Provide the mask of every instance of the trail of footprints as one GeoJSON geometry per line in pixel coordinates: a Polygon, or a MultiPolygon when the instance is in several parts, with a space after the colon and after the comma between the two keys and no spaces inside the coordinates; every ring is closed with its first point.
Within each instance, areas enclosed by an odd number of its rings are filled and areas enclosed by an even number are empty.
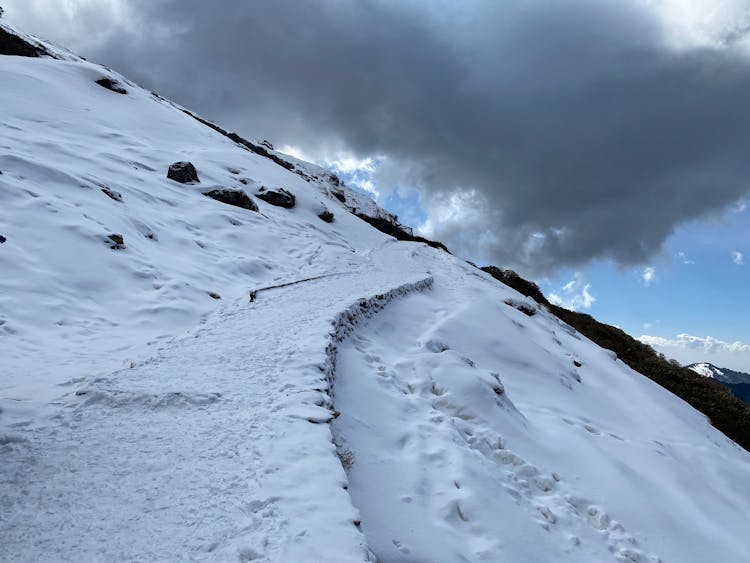
{"type": "MultiPolygon", "coordinates": [[[[637,539],[627,532],[623,525],[613,518],[600,506],[588,499],[566,492],[568,488],[557,472],[546,474],[507,447],[506,441],[500,435],[471,423],[475,418],[468,405],[460,405],[441,399],[447,392],[427,375],[428,381],[406,381],[399,373],[386,367],[379,356],[372,351],[369,339],[356,333],[353,338],[355,348],[374,369],[382,382],[405,394],[416,395],[432,404],[432,413],[428,423],[434,425],[450,424],[466,445],[497,465],[504,479],[503,488],[517,503],[527,505],[540,526],[550,532],[563,533],[570,550],[581,546],[582,539],[564,529],[589,527],[603,539],[615,560],[624,563],[662,563],[659,557],[639,549],[637,539]]],[[[470,517],[461,505],[460,493],[454,499],[455,512],[446,516],[446,521],[469,522],[470,517]]],[[[424,348],[433,353],[441,353],[450,349],[445,344],[431,340],[424,344],[424,348]]],[[[394,545],[405,553],[409,550],[394,539],[394,545]]],[[[405,436],[401,447],[411,446],[411,440],[405,436]]],[[[460,491],[461,485],[457,480],[454,484],[456,491],[460,491]]],[[[512,404],[506,397],[502,397],[506,403],[512,404]]],[[[473,361],[465,359],[472,368],[473,361]]]]}

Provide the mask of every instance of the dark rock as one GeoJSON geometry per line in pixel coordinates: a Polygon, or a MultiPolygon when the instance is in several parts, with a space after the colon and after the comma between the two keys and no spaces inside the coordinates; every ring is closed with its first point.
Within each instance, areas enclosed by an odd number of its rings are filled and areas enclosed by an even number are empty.
{"type": "Polygon", "coordinates": [[[5,237],[1,235],[0,236],[0,244],[5,243],[7,241],[6,237],[5,237]]]}
{"type": "Polygon", "coordinates": [[[332,223],[334,219],[334,215],[331,211],[324,207],[323,209],[318,212],[317,216],[323,221],[327,223],[332,223]]]}
{"type": "Polygon", "coordinates": [[[109,197],[114,200],[118,202],[122,202],[123,201],[122,196],[120,193],[110,189],[111,188],[104,187],[100,189],[104,193],[109,197]]]}
{"type": "Polygon", "coordinates": [[[238,207],[253,211],[258,211],[258,208],[254,201],[242,190],[222,189],[216,189],[204,193],[204,195],[222,203],[238,207]]]}
{"type": "Polygon", "coordinates": [[[39,57],[45,55],[51,56],[49,52],[40,45],[35,45],[8,31],[0,27],[0,55],[5,55],[31,57],[39,57]]]}
{"type": "Polygon", "coordinates": [[[119,82],[108,77],[104,77],[96,81],[97,84],[113,92],[120,94],[127,94],[127,90],[121,86],[119,82]]]}
{"type": "Polygon", "coordinates": [[[534,316],[537,312],[535,307],[530,304],[513,298],[505,299],[505,304],[515,308],[523,313],[528,316],[534,316]]]}
{"type": "Polygon", "coordinates": [[[295,196],[287,190],[281,188],[277,190],[262,187],[256,192],[256,196],[266,202],[273,205],[285,208],[290,208],[294,207],[296,200],[295,196]]]}
{"type": "Polygon", "coordinates": [[[503,269],[492,266],[487,266],[480,269],[489,274],[497,280],[514,289],[525,296],[530,297],[540,304],[549,305],[549,303],[542,293],[539,287],[533,282],[526,280],[520,276],[515,271],[508,269],[503,269]]]}
{"type": "Polygon", "coordinates": [[[450,252],[444,244],[440,242],[430,240],[420,236],[415,235],[401,225],[392,222],[382,217],[371,217],[354,211],[355,215],[377,229],[384,233],[394,237],[398,240],[403,241],[407,241],[420,242],[428,245],[434,248],[440,249],[450,254],[450,252]]]}
{"type": "Polygon", "coordinates": [[[208,295],[212,298],[217,300],[222,298],[221,297],[218,293],[213,292],[209,292],[209,294],[208,295]]]}
{"type": "Polygon", "coordinates": [[[346,203],[346,198],[344,193],[340,191],[331,191],[332,195],[342,203],[346,203]]]}
{"type": "Polygon", "coordinates": [[[582,363],[578,360],[574,360],[573,362],[575,367],[582,367],[582,363]]]}
{"type": "Polygon", "coordinates": [[[275,150],[274,147],[270,141],[266,140],[262,140],[261,142],[260,140],[260,144],[271,150],[275,150]]]}
{"type": "Polygon", "coordinates": [[[113,243],[110,248],[117,250],[125,248],[123,235],[114,233],[108,235],[108,239],[113,243]]]}
{"type": "Polygon", "coordinates": [[[295,170],[294,164],[284,160],[275,154],[269,153],[267,149],[259,144],[255,144],[243,138],[236,133],[230,132],[211,122],[200,117],[186,109],[181,110],[187,115],[236,143],[255,153],[270,159],[286,169],[298,173],[302,171],[295,170]]]}
{"type": "Polygon", "coordinates": [[[169,167],[167,177],[177,182],[184,184],[194,182],[200,182],[195,168],[192,163],[183,161],[173,163],[169,167]]]}

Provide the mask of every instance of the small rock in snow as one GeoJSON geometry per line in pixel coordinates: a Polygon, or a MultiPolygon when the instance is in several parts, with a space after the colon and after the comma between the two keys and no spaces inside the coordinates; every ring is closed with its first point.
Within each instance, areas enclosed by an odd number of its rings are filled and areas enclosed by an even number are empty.
{"type": "Polygon", "coordinates": [[[0,235],[0,244],[5,243],[7,239],[4,236],[0,235]]]}
{"type": "Polygon", "coordinates": [[[294,207],[296,200],[295,196],[287,190],[280,188],[278,190],[262,187],[256,192],[256,196],[266,202],[273,205],[285,208],[290,208],[294,207]]]}
{"type": "Polygon", "coordinates": [[[332,212],[327,209],[328,208],[323,207],[317,214],[319,218],[323,221],[327,223],[329,223],[333,222],[334,218],[334,216],[332,212]]]}
{"type": "Polygon", "coordinates": [[[124,237],[120,234],[113,233],[108,235],[108,240],[114,243],[111,248],[116,250],[125,248],[124,241],[124,237]]]}
{"type": "Polygon", "coordinates": [[[220,294],[219,294],[215,292],[209,292],[208,295],[212,298],[217,300],[222,298],[221,297],[220,294]]]}
{"type": "Polygon", "coordinates": [[[108,77],[104,77],[96,81],[97,84],[109,90],[119,94],[127,94],[127,90],[121,86],[119,82],[108,77]]]}
{"type": "Polygon", "coordinates": [[[200,181],[198,177],[196,169],[191,162],[181,161],[173,163],[169,167],[167,177],[175,181],[183,184],[200,181]]]}
{"type": "Polygon", "coordinates": [[[101,188],[102,192],[115,201],[120,202],[124,201],[123,200],[122,195],[118,192],[106,187],[101,188]]]}
{"type": "Polygon", "coordinates": [[[220,202],[253,211],[258,211],[258,208],[254,201],[242,190],[222,189],[215,189],[204,193],[204,195],[220,202]]]}

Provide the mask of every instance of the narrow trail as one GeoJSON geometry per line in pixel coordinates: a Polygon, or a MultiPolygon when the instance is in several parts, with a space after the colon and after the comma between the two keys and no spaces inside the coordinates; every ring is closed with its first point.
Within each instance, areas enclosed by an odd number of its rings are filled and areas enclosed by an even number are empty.
{"type": "Polygon", "coordinates": [[[335,452],[328,422],[333,418],[328,387],[335,365],[336,346],[360,319],[373,314],[395,297],[429,287],[432,278],[420,271],[403,272],[403,255],[409,248],[385,246],[370,267],[346,275],[328,276],[264,291],[254,303],[240,302],[222,309],[191,333],[170,343],[156,357],[101,379],[87,381],[65,399],[65,406],[48,425],[18,432],[14,443],[1,444],[4,469],[0,475],[0,561],[160,560],[187,559],[261,561],[363,561],[367,556],[364,538],[355,523],[360,519],[345,489],[346,477],[335,452]],[[337,547],[324,553],[314,551],[322,545],[337,547]]]}

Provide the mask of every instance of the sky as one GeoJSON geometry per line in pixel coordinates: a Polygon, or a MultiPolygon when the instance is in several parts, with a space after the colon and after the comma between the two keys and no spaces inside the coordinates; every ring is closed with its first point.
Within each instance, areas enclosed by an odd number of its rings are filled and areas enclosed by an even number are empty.
{"type": "Polygon", "coordinates": [[[349,184],[364,190],[423,235],[445,242],[455,254],[475,262],[510,268],[537,282],[551,300],[617,326],[683,363],[701,361],[750,372],[750,278],[750,185],[750,0],[503,0],[430,0],[254,0],[3,0],[7,18],[16,25],[120,71],[133,80],[249,138],[268,139],[282,150],[334,168],[349,184]]]}

